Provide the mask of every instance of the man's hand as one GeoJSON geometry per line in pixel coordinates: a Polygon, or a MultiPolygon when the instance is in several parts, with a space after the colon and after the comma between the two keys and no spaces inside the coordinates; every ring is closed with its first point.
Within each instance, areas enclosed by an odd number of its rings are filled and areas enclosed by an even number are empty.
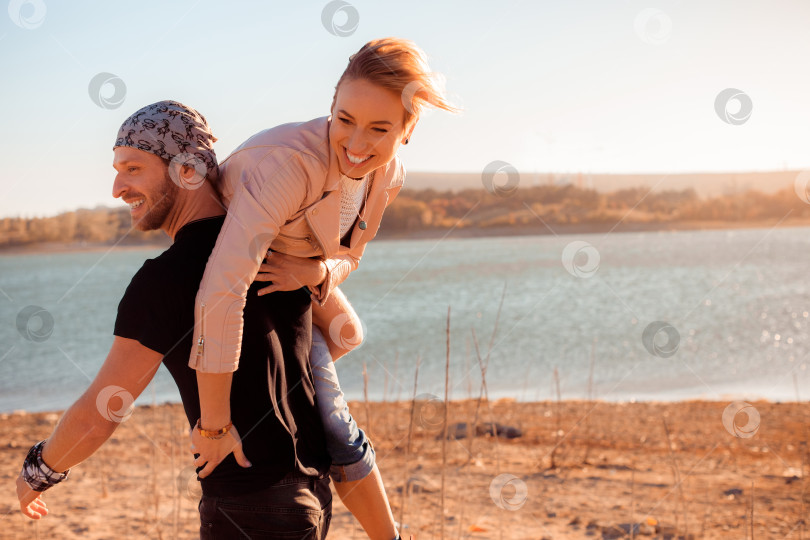
{"type": "Polygon", "coordinates": [[[317,286],[325,280],[327,275],[325,262],[317,259],[298,257],[277,252],[268,251],[267,255],[254,281],[269,281],[273,284],[260,290],[257,294],[262,295],[277,291],[289,291],[298,289],[305,286],[317,286]]]}
{"type": "Polygon", "coordinates": [[[242,467],[251,467],[252,465],[243,452],[241,440],[235,426],[232,426],[228,433],[219,439],[204,438],[197,428],[191,428],[191,441],[190,452],[200,455],[194,461],[195,467],[206,466],[197,474],[201,478],[206,478],[232,451],[238,464],[242,467]]]}
{"type": "Polygon", "coordinates": [[[47,506],[41,498],[43,492],[33,491],[24,480],[22,475],[18,475],[16,482],[16,487],[17,495],[19,499],[21,512],[26,516],[32,519],[40,519],[48,514],[47,506]]]}

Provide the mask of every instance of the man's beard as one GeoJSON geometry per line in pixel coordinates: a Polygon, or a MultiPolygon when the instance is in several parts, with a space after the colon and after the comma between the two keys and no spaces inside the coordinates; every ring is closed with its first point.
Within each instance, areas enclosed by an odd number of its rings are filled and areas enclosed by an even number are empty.
{"type": "Polygon", "coordinates": [[[179,188],[170,178],[167,170],[165,174],[163,191],[159,193],[154,203],[145,214],[138,222],[133,224],[134,228],[143,231],[158,230],[163,226],[175,205],[179,188]]]}

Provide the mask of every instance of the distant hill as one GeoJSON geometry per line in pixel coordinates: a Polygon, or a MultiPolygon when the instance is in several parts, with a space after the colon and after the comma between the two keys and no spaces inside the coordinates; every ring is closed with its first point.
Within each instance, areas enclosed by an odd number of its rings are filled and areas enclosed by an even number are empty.
{"type": "MultiPolygon", "coordinates": [[[[442,235],[562,234],[604,231],[655,230],[810,224],[810,207],[807,191],[800,195],[793,189],[797,172],[659,176],[588,175],[572,177],[547,175],[528,179],[522,176],[517,189],[504,191],[484,189],[480,175],[411,173],[409,185],[385,211],[381,227],[383,237],[420,237],[442,235]],[[418,189],[421,183],[431,188],[418,189]]],[[[80,210],[46,218],[0,218],[0,249],[21,249],[50,243],[76,246],[165,244],[166,236],[158,231],[143,232],[132,230],[129,209],[121,208],[80,210]]],[[[496,186],[503,187],[503,183],[495,179],[496,186]]]]}
{"type": "MultiPolygon", "coordinates": [[[[655,191],[680,191],[693,188],[699,197],[712,197],[737,194],[749,191],[757,191],[763,193],[773,193],[788,188],[792,188],[795,178],[802,171],[771,171],[767,172],[723,173],[629,174],[553,173],[543,173],[525,172],[521,173],[519,187],[524,188],[551,185],[570,185],[583,189],[593,189],[599,192],[607,193],[625,189],[641,187],[651,188],[655,185],[655,191]]],[[[472,189],[482,188],[482,173],[446,173],[414,172],[408,171],[404,188],[409,190],[434,189],[438,191],[472,189]]]]}

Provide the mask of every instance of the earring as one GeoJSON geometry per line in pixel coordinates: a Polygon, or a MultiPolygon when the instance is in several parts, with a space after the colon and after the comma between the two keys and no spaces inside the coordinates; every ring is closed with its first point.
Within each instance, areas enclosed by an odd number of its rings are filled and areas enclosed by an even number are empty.
{"type": "Polygon", "coordinates": [[[409,142],[409,138],[406,138],[403,142],[404,145],[407,145],[409,142]]]}

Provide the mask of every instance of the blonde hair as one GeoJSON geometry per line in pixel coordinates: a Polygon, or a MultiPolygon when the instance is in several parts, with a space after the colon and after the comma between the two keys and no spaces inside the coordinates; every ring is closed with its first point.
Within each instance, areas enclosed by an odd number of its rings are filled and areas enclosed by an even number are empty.
{"type": "Polygon", "coordinates": [[[447,100],[438,75],[430,71],[425,53],[412,41],[399,38],[384,38],[367,42],[358,52],[351,56],[347,67],[336,85],[332,105],[333,110],[336,100],[338,90],[343,82],[351,80],[365,80],[401,95],[404,109],[404,125],[417,120],[426,104],[452,113],[459,110],[447,100]]]}

